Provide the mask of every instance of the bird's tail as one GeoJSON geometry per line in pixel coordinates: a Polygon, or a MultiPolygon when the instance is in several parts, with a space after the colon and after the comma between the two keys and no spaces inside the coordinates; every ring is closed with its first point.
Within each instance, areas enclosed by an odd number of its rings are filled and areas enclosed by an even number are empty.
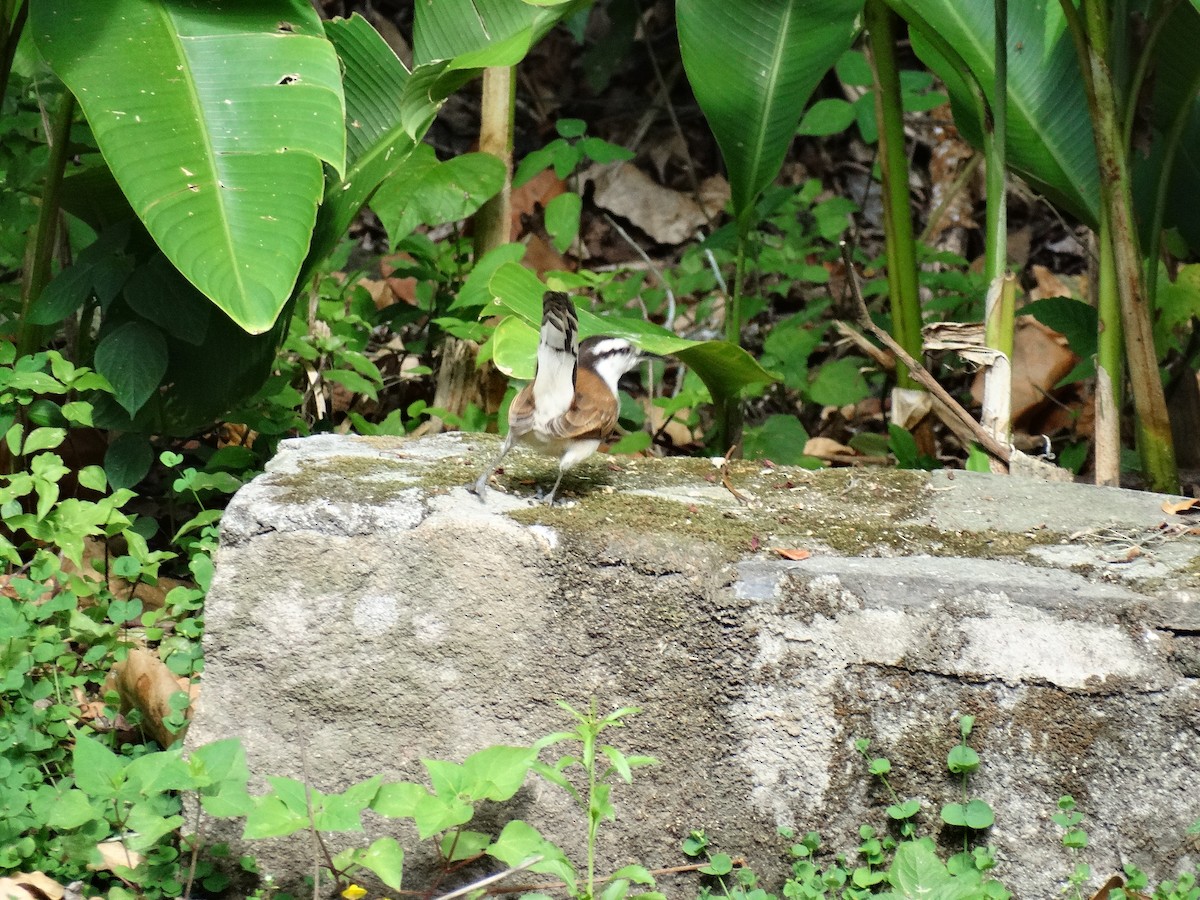
{"type": "Polygon", "coordinates": [[[533,386],[534,404],[540,416],[550,418],[562,415],[569,409],[574,399],[578,365],[579,347],[577,314],[572,301],[566,293],[549,291],[544,294],[542,323],[537,358],[537,370],[533,386]]]}

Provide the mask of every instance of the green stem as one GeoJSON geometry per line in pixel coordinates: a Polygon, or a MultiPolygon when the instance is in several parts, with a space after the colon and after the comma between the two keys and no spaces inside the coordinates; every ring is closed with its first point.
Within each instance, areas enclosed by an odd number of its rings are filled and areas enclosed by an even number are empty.
{"type": "MultiPolygon", "coordinates": [[[[876,84],[875,99],[878,122],[888,281],[893,323],[892,331],[898,342],[912,356],[919,359],[923,351],[915,244],[909,205],[908,170],[903,127],[903,116],[898,65],[895,47],[895,16],[881,0],[867,0],[864,10],[864,19],[868,31],[876,84]]],[[[918,387],[905,366],[897,362],[897,380],[899,387],[914,389],[918,387]]]]}
{"type": "Polygon", "coordinates": [[[1154,343],[1151,315],[1144,288],[1143,267],[1133,215],[1131,181],[1122,140],[1123,130],[1118,119],[1117,100],[1108,64],[1108,33],[1102,4],[1094,0],[1082,0],[1082,17],[1069,0],[1059,0],[1078,49],[1085,76],[1100,173],[1102,204],[1107,208],[1110,228],[1099,239],[1111,241],[1115,275],[1125,338],[1125,352],[1136,413],[1138,440],[1144,474],[1151,490],[1169,493],[1178,492],[1179,482],[1170,424],[1154,343]]]}
{"type": "MultiPolygon", "coordinates": [[[[991,116],[984,119],[983,139],[986,162],[986,233],[985,278],[989,285],[1004,276],[1007,264],[1006,152],[1007,126],[1007,0],[995,0],[995,85],[990,105],[991,116]]],[[[988,346],[998,349],[1003,349],[992,343],[989,336],[988,346]]],[[[1011,356],[1011,347],[1004,351],[1011,356]]]]}
{"type": "MultiPolygon", "coordinates": [[[[735,271],[732,295],[727,298],[725,314],[725,327],[726,341],[741,347],[742,309],[741,299],[743,294],[747,268],[746,249],[749,242],[750,219],[747,215],[744,222],[739,222],[735,263],[735,271]]],[[[737,393],[713,398],[716,409],[716,422],[717,426],[716,443],[717,449],[723,453],[732,451],[730,456],[739,457],[743,426],[742,407],[737,393]]]]}
{"type": "MultiPolygon", "coordinates": [[[[1007,207],[1006,184],[1007,104],[1007,0],[995,0],[995,81],[992,98],[984,122],[983,138],[986,163],[986,199],[985,274],[988,285],[985,314],[985,345],[1006,355],[1011,366],[1014,348],[1016,281],[1007,275],[1007,207]]],[[[1011,441],[1011,367],[1005,366],[1009,378],[1000,383],[1001,371],[991,371],[985,390],[985,426],[990,428],[996,439],[1006,444],[1011,441]]]]}
{"type": "Polygon", "coordinates": [[[60,213],[60,191],[66,164],[70,130],[75,108],[75,98],[69,91],[64,91],[47,136],[50,152],[36,225],[26,252],[26,263],[22,287],[20,324],[18,332],[17,352],[20,357],[35,352],[41,341],[42,329],[28,322],[31,307],[49,281],[60,213]]]}
{"type": "Polygon", "coordinates": [[[582,756],[588,779],[588,806],[587,810],[588,824],[586,855],[586,878],[587,890],[585,896],[586,900],[593,900],[595,879],[595,855],[596,835],[599,823],[599,814],[596,808],[595,796],[596,780],[596,744],[600,728],[596,716],[596,704],[593,696],[588,716],[580,730],[584,744],[582,756]]]}

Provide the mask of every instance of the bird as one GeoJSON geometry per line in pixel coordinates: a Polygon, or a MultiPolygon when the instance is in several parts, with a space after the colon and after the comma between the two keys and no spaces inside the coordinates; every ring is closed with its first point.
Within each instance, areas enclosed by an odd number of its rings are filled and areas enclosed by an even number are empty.
{"type": "Polygon", "coordinates": [[[594,337],[578,342],[578,318],[574,304],[566,292],[548,291],[544,293],[535,378],[514,397],[508,412],[509,430],[498,457],[483,471],[471,490],[482,500],[486,497],[488,479],[518,442],[559,458],[559,475],[545,502],[551,506],[565,472],[594,453],[602,442],[616,429],[618,418],[618,384],[620,377],[637,365],[640,357],[637,348],[628,340],[612,337],[594,337]]]}

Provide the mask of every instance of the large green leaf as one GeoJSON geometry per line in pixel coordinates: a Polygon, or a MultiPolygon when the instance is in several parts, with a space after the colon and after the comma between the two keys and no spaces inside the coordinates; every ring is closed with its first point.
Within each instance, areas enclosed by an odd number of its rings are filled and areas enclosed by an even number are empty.
{"type": "Polygon", "coordinates": [[[503,162],[491,154],[475,152],[463,154],[445,161],[439,161],[432,147],[426,144],[419,144],[401,169],[379,187],[371,201],[371,206],[387,232],[393,248],[419,225],[438,225],[463,219],[473,214],[485,202],[500,191],[504,183],[505,169],[503,162]]]}
{"type": "Polygon", "coordinates": [[[729,173],[734,211],[739,218],[749,214],[759,192],[777,176],[804,109],[814,89],[852,41],[864,0],[677,0],[676,13],[683,62],[694,93],[719,144],[729,173]]]}
{"type": "Polygon", "coordinates": [[[414,45],[414,62],[418,64],[453,59],[460,68],[515,64],[558,21],[589,4],[592,0],[573,0],[550,7],[540,7],[518,0],[437,0],[417,4],[415,10],[414,45]],[[493,55],[477,56],[482,52],[493,55]]]}
{"type": "Polygon", "coordinates": [[[31,6],[32,30],[48,62],[77,97],[106,160],[133,207],[165,254],[192,282],[246,330],[257,333],[269,329],[289,297],[307,250],[324,185],[323,162],[340,171],[344,168],[344,107],[337,59],[308,0],[261,0],[252,4],[214,0],[41,0],[31,6]]]}
{"type": "MultiPolygon", "coordinates": [[[[1089,110],[1075,50],[1058,0],[1023,0],[1008,4],[1008,115],[1007,154],[1009,166],[1049,199],[1094,227],[1099,217],[1099,177],[1089,110]]],[[[981,147],[984,124],[972,80],[989,100],[994,97],[994,8],[992,0],[885,0],[909,25],[914,49],[949,88],[957,128],[973,144],[981,147]]]]}
{"type": "Polygon", "coordinates": [[[347,164],[344,178],[330,180],[317,219],[310,255],[302,271],[302,283],[334,248],[378,185],[402,166],[433,119],[442,98],[431,97],[429,79],[412,76],[374,28],[357,13],[348,19],[338,19],[325,23],[325,32],[335,49],[344,72],[347,164]]]}
{"type": "MultiPolygon", "coordinates": [[[[681,338],[660,326],[638,319],[600,317],[584,309],[579,309],[580,336],[606,335],[625,338],[647,352],[658,355],[674,355],[694,370],[705,383],[714,399],[732,397],[748,385],[776,380],[742,348],[727,341],[698,341],[681,338]]],[[[481,316],[513,313],[497,327],[494,338],[493,359],[498,367],[510,376],[525,379],[533,378],[545,287],[531,271],[516,263],[506,263],[498,268],[489,282],[494,301],[483,309],[481,316]]]]}

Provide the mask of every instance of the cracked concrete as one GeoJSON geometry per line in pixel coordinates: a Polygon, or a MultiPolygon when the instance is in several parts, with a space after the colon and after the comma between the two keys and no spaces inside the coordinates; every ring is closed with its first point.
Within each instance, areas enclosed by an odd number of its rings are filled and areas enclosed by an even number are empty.
{"type": "MultiPolygon", "coordinates": [[[[820,831],[825,846],[854,860],[859,824],[887,829],[887,799],[853,746],[858,737],[892,761],[891,783],[901,795],[922,800],[921,832],[960,842],[939,820],[940,805],[960,798],[961,786],[944,768],[962,713],[978,719],[972,741],[984,762],[968,789],[993,805],[997,822],[988,835],[1002,862],[997,874],[1019,898],[1051,897],[1073,866],[1048,818],[1061,794],[1075,795],[1092,838],[1087,858],[1099,883],[1130,861],[1163,878],[1197,857],[1183,830],[1200,815],[1200,537],[1185,534],[1152,494],[950,472],[800,471],[735,464],[728,477],[749,503],[737,502],[707,460],[595,460],[563,480],[570,505],[549,509],[529,502],[536,481],[553,480],[553,462],[517,453],[484,504],[463,489],[495,447],[487,436],[446,435],[417,441],[331,437],[286,442],[266,473],[237,494],[223,521],[222,547],[206,611],[206,674],[189,744],[240,735],[255,774],[309,775],[326,792],[374,775],[421,780],[421,758],[459,759],[492,743],[526,744],[570,725],[553,700],[644,710],[610,738],[625,751],[651,753],[662,761],[613,791],[618,821],[601,829],[602,864],[679,865],[679,843],[692,828],[705,828],[717,849],[746,857],[774,890],[786,866],[779,826],[820,831]],[[776,549],[810,551],[808,560],[786,561],[776,549]]],[[[563,792],[531,779],[511,809],[579,855],[582,823],[563,792]]],[[[310,870],[308,838],[254,846],[265,868],[286,881],[310,870]]],[[[420,887],[427,858],[409,855],[406,887],[420,887]]],[[[668,897],[695,897],[695,883],[666,881],[668,897]]],[[[372,819],[372,835],[395,824],[372,819]]]]}

